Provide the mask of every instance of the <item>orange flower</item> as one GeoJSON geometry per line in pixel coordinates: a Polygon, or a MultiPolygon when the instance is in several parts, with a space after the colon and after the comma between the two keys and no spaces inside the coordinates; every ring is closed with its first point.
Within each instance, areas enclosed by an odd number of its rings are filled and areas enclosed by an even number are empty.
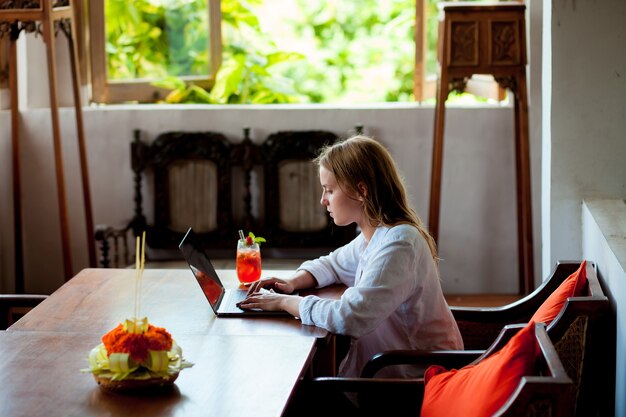
{"type": "Polygon", "coordinates": [[[149,349],[157,351],[167,351],[171,350],[172,346],[172,338],[170,334],[166,330],[166,329],[150,325],[145,335],[148,339],[149,343],[149,349]]]}
{"type": "Polygon", "coordinates": [[[122,324],[121,324],[102,337],[102,341],[109,356],[113,353],[128,353],[131,359],[137,363],[141,363],[147,358],[149,349],[157,351],[163,350],[168,351],[172,348],[172,337],[165,329],[149,325],[145,333],[136,334],[125,331],[122,324]]]}

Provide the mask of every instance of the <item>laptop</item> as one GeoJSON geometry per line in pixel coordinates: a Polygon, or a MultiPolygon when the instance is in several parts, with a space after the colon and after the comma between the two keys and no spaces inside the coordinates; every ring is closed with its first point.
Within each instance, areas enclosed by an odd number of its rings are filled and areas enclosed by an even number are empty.
{"type": "Polygon", "coordinates": [[[208,256],[204,250],[197,236],[190,227],[186,234],[179,245],[181,251],[202,291],[217,317],[267,316],[290,316],[290,314],[284,311],[266,311],[257,309],[249,310],[243,310],[236,305],[245,299],[247,294],[247,289],[239,288],[225,288],[214,268],[208,256]]]}

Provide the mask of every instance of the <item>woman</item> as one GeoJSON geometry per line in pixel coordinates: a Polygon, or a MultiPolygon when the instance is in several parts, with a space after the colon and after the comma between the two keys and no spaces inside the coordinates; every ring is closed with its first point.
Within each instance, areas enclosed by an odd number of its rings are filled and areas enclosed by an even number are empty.
{"type": "MultiPolygon", "coordinates": [[[[316,160],[323,191],[321,200],[336,225],[343,226],[356,223],[362,232],[352,242],[316,260],[304,262],[290,279],[272,278],[256,282],[251,286],[248,298],[240,304],[241,308],[260,308],[266,310],[284,310],[301,319],[303,324],[321,327],[333,333],[351,336],[351,342],[349,350],[339,369],[340,376],[359,376],[364,365],[374,354],[391,349],[463,349],[463,343],[456,323],[444,298],[438,277],[435,244],[414,210],[410,207],[404,186],[391,155],[381,144],[366,136],[356,136],[325,148],[316,160]],[[315,296],[302,297],[288,294],[300,289],[325,286],[341,282],[348,287],[339,300],[322,299],[315,296]],[[260,288],[273,288],[277,293],[259,292],[260,288]]],[[[406,369],[394,368],[378,373],[387,376],[409,376],[406,369]]]]}

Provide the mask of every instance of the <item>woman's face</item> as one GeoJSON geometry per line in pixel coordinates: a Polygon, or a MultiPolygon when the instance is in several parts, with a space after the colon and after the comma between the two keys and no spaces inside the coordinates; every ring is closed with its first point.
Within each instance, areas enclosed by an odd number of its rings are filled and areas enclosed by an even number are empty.
{"type": "Polygon", "coordinates": [[[339,226],[345,226],[355,222],[360,226],[364,217],[362,203],[356,196],[354,197],[348,195],[340,188],[335,178],[334,174],[325,168],[320,166],[319,170],[320,180],[323,190],[320,203],[325,206],[335,224],[339,226]]]}

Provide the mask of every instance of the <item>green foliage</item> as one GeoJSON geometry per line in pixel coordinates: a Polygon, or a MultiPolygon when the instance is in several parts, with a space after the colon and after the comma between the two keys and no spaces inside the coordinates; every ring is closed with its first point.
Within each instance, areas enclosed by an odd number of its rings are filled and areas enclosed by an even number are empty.
{"type": "MultiPolygon", "coordinates": [[[[265,0],[221,0],[223,49],[222,62],[212,89],[207,91],[183,80],[185,75],[200,75],[209,73],[207,5],[205,0],[105,0],[108,62],[109,77],[116,80],[140,78],[159,79],[152,84],[172,90],[165,100],[170,103],[265,104],[269,103],[407,101],[413,100],[415,0],[292,0],[303,17],[289,21],[292,31],[308,45],[314,45],[314,50],[295,48],[298,52],[281,49],[270,35],[263,30],[257,11],[265,0]]],[[[430,51],[435,51],[436,35],[436,1],[430,1],[428,42],[430,51]]],[[[435,52],[428,57],[427,67],[430,73],[435,71],[435,52]]]]}
{"type": "Polygon", "coordinates": [[[414,54],[413,37],[415,9],[415,0],[399,0],[321,1],[295,0],[303,17],[298,21],[292,22],[294,32],[300,37],[315,45],[316,52],[305,61],[294,63],[286,72],[287,76],[299,80],[298,88],[316,102],[341,102],[404,101],[412,99],[414,54]]]}
{"type": "Polygon", "coordinates": [[[221,5],[222,14],[223,60],[222,65],[216,76],[216,81],[210,93],[211,103],[230,104],[240,103],[257,104],[290,103],[305,101],[306,97],[298,92],[294,87],[294,80],[281,75],[279,68],[286,63],[305,59],[303,55],[295,52],[279,51],[276,45],[269,35],[262,31],[258,17],[254,13],[252,7],[262,5],[263,0],[222,0],[221,5]]]}
{"type": "Polygon", "coordinates": [[[259,236],[255,236],[252,232],[249,232],[247,242],[249,241],[255,243],[259,245],[262,243],[266,243],[267,242],[265,238],[259,236]]]}
{"type": "Polygon", "coordinates": [[[227,58],[218,72],[215,84],[210,93],[211,102],[224,104],[240,103],[261,104],[297,102],[299,97],[294,89],[292,80],[272,74],[271,67],[282,62],[303,58],[301,54],[280,52],[263,55],[235,49],[225,54],[227,58]]]}
{"type": "Polygon", "coordinates": [[[290,103],[308,100],[294,89],[293,80],[283,76],[273,69],[287,62],[303,59],[303,55],[297,53],[278,51],[275,45],[261,30],[258,19],[249,7],[261,4],[263,0],[222,0],[222,26],[224,42],[222,64],[210,93],[195,84],[185,82],[182,77],[190,75],[203,75],[209,74],[207,0],[169,0],[166,7],[161,0],[105,0],[108,68],[109,78],[115,80],[144,78],[155,79],[154,85],[172,90],[164,101],[170,103],[215,103],[219,104],[244,103],[260,104],[273,103],[290,103]]]}
{"type": "Polygon", "coordinates": [[[203,88],[193,84],[188,84],[180,78],[175,76],[168,76],[152,83],[153,85],[171,90],[171,91],[164,100],[167,103],[210,103],[211,99],[209,93],[203,88]]]}
{"type": "Polygon", "coordinates": [[[166,8],[162,1],[138,0],[105,0],[106,35],[106,48],[109,78],[115,80],[143,78],[159,78],[169,75],[198,75],[208,73],[208,33],[206,29],[208,22],[206,0],[168,0],[166,8]]]}

